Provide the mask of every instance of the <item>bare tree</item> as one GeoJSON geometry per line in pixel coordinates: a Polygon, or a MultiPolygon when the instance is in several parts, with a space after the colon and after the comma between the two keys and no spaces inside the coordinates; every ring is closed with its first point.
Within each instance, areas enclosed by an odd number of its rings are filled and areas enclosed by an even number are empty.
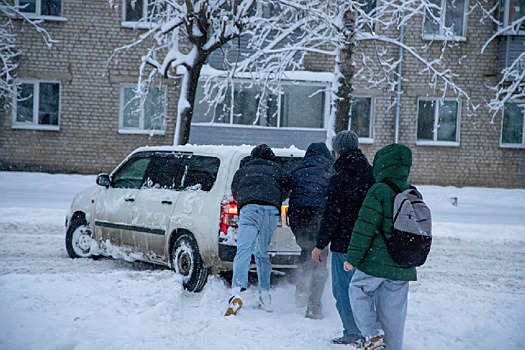
{"type": "Polygon", "coordinates": [[[54,41],[46,30],[40,26],[42,21],[30,19],[23,11],[24,6],[18,6],[7,0],[0,0],[0,88],[0,96],[11,97],[16,94],[16,90],[14,86],[16,79],[17,58],[21,52],[16,48],[17,36],[14,32],[14,20],[19,20],[30,24],[37,32],[41,34],[48,47],[51,47],[54,41]]]}
{"type": "MultiPolygon", "coordinates": [[[[239,51],[234,60],[228,60],[225,53],[224,70],[207,75],[204,98],[215,104],[223,100],[232,77],[237,76],[250,77],[255,84],[259,84],[265,89],[279,89],[279,81],[287,72],[304,69],[305,55],[320,55],[332,57],[334,64],[334,80],[332,88],[332,111],[330,123],[332,132],[347,127],[348,105],[352,91],[354,75],[361,75],[372,86],[384,86],[395,94],[400,80],[397,69],[400,63],[398,56],[399,48],[415,58],[421,65],[421,71],[429,75],[429,83],[440,89],[444,95],[451,91],[465,98],[467,107],[475,109],[468,94],[455,82],[456,74],[444,64],[443,57],[448,46],[446,39],[437,57],[431,56],[425,48],[412,47],[403,43],[402,28],[418,17],[425,16],[430,20],[440,22],[440,7],[432,0],[384,0],[380,1],[348,0],[158,0],[152,2],[146,22],[150,28],[131,43],[116,50],[115,55],[120,54],[131,48],[147,46],[140,69],[139,88],[144,89],[158,76],[169,78],[182,77],[174,144],[188,143],[198,81],[209,57],[216,50],[227,51],[231,43],[240,42],[241,37],[246,44],[244,52],[235,44],[232,49],[239,51]],[[373,42],[373,55],[356,54],[355,47],[365,42],[373,42]]],[[[453,36],[452,29],[444,26],[444,34],[453,36]]]]}

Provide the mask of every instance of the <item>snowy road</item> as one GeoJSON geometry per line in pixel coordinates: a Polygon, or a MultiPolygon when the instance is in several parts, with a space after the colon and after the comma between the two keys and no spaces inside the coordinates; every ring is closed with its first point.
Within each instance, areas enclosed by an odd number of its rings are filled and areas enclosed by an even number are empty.
{"type": "MultiPolygon", "coordinates": [[[[237,317],[222,318],[228,294],[227,286],[223,280],[212,276],[202,293],[194,294],[182,291],[179,279],[171,270],[153,268],[149,265],[104,259],[96,260],[68,259],[64,246],[64,218],[74,192],[94,182],[92,176],[0,173],[0,349],[341,349],[350,347],[329,345],[329,339],[339,334],[341,327],[328,284],[323,299],[326,319],[319,321],[304,319],[304,309],[295,309],[293,299],[293,287],[282,280],[272,292],[276,312],[268,314],[255,308],[255,290],[250,290],[252,298],[237,317]]],[[[435,240],[429,260],[419,271],[419,281],[411,284],[405,339],[405,350],[434,349],[523,349],[525,342],[523,327],[525,320],[525,198],[525,190],[463,189],[422,186],[421,190],[433,210],[435,240]],[[487,207],[495,195],[499,204],[489,216],[487,207]],[[448,200],[452,193],[459,198],[459,207],[452,206],[448,200]]]]}

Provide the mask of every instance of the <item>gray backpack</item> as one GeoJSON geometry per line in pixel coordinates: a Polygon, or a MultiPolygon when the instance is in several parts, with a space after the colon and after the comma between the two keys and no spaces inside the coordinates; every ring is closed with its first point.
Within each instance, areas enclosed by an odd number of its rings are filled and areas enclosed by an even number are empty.
{"type": "Polygon", "coordinates": [[[383,180],[393,191],[397,193],[394,200],[393,219],[393,227],[392,232],[388,238],[383,232],[388,252],[396,264],[402,267],[417,267],[424,264],[430,251],[432,240],[432,233],[431,213],[428,207],[418,195],[416,188],[412,187],[404,191],[391,181],[383,180]]]}

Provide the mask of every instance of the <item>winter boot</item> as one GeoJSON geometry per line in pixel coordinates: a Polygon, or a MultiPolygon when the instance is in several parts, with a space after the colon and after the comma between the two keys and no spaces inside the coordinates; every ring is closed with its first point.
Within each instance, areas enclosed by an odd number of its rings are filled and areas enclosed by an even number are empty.
{"type": "Polygon", "coordinates": [[[366,337],[366,340],[363,347],[363,350],[381,350],[385,349],[386,346],[384,342],[384,333],[381,329],[378,334],[374,336],[370,337],[366,337]]]}
{"type": "Polygon", "coordinates": [[[227,316],[236,315],[238,312],[242,307],[243,303],[241,298],[237,295],[233,295],[229,300],[229,304],[228,308],[223,316],[227,316]]]}
{"type": "Polygon", "coordinates": [[[259,293],[259,307],[263,310],[267,312],[273,312],[273,310],[270,293],[267,291],[263,291],[259,293]]]}

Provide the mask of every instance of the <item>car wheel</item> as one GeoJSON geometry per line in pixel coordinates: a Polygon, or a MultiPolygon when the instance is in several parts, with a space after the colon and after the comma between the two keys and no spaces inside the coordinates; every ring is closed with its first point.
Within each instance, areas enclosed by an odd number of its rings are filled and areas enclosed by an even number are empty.
{"type": "Polygon", "coordinates": [[[174,244],[171,253],[171,259],[172,267],[176,272],[182,276],[183,286],[186,290],[193,292],[200,292],[203,288],[207,280],[208,270],[202,266],[203,264],[196,240],[192,235],[184,233],[178,238],[174,244]]]}
{"type": "Polygon", "coordinates": [[[95,240],[93,240],[89,226],[85,222],[77,221],[72,221],[66,233],[66,248],[68,255],[72,258],[86,258],[95,256],[94,251],[96,250],[97,244],[95,240]]]}

